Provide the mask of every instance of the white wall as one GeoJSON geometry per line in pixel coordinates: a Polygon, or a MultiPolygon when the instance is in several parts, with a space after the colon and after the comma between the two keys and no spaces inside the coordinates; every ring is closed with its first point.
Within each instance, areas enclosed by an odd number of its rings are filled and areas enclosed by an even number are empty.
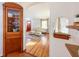
{"type": "MultiPolygon", "coordinates": [[[[51,26],[50,24],[51,28],[50,29],[50,33],[52,36],[54,29],[55,21],[56,17],[62,17],[63,16],[69,19],[69,24],[72,24],[74,20],[75,15],[78,14],[79,14],[79,6],[78,8],[79,4],[79,3],[66,3],[62,2],[64,3],[51,3],[50,9],[51,7],[50,12],[50,16],[51,14],[50,18],[51,24],[50,22],[51,26]]],[[[69,29],[69,33],[71,36],[72,37],[68,40],[65,40],[57,39],[51,36],[50,40],[50,56],[57,57],[66,57],[71,56],[66,47],[65,48],[65,43],[67,43],[79,45],[79,38],[78,34],[79,36],[79,31],[73,29],[69,29]]]]}
{"type": "Polygon", "coordinates": [[[2,14],[3,10],[2,4],[4,4],[0,2],[0,56],[4,55],[3,54],[3,12],[2,14]]]}

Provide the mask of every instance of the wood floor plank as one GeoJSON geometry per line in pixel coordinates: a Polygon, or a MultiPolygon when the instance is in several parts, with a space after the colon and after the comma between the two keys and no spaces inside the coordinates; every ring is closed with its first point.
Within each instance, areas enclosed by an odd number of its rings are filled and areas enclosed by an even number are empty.
{"type": "Polygon", "coordinates": [[[36,45],[30,47],[28,50],[30,50],[27,52],[35,56],[40,57],[48,57],[49,55],[49,51],[48,40],[46,44],[47,45],[43,45],[43,42],[41,40],[40,38],[38,42],[36,43],[38,44],[34,44],[36,45]]]}
{"type": "MultiPolygon", "coordinates": [[[[40,49],[43,49],[41,48],[42,46],[43,45],[39,44],[35,53],[35,56],[40,56],[39,53],[40,52],[41,53],[40,49]]],[[[41,42],[40,41],[40,43],[41,43],[41,42]]]]}
{"type": "Polygon", "coordinates": [[[34,55],[37,50],[38,47],[40,43],[39,41],[38,44],[35,45],[35,47],[33,47],[33,49],[29,52],[34,55]]]}
{"type": "Polygon", "coordinates": [[[48,57],[49,53],[49,50],[48,45],[44,47],[42,55],[44,57],[48,57]]]}
{"type": "MultiPolygon", "coordinates": [[[[28,52],[28,53],[37,45],[39,41],[36,41],[37,42],[33,45],[31,46],[27,45],[29,46],[26,46],[26,52],[28,52]]],[[[30,42],[29,41],[29,43],[30,43],[30,42]]]]}
{"type": "Polygon", "coordinates": [[[42,56],[43,48],[43,46],[41,46],[39,51],[37,55],[40,57],[42,56]]]}

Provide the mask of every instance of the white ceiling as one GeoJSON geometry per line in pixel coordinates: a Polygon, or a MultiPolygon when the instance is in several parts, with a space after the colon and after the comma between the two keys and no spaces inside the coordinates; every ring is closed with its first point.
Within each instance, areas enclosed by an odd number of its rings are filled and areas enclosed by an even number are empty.
{"type": "Polygon", "coordinates": [[[20,2],[21,6],[22,4],[23,6],[28,8],[34,5],[39,4],[39,2],[20,2]]]}

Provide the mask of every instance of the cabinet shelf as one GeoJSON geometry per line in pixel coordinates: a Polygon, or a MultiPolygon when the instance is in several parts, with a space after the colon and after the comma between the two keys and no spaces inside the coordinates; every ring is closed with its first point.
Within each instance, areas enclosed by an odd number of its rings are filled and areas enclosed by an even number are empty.
{"type": "Polygon", "coordinates": [[[68,25],[70,26],[67,26],[67,28],[79,30],[79,26],[72,25],[68,25]]]}
{"type": "Polygon", "coordinates": [[[79,21],[77,21],[72,23],[74,24],[72,25],[67,26],[67,28],[79,30],[79,21]]]}

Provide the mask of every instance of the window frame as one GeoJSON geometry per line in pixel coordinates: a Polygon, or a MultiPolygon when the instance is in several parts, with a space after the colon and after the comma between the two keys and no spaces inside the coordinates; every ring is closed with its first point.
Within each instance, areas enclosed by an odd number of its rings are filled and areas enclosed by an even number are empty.
{"type": "Polygon", "coordinates": [[[41,27],[40,25],[41,29],[43,29],[42,26],[42,21],[47,21],[47,29],[44,29],[48,31],[49,27],[48,26],[48,18],[46,19],[41,19],[41,23],[40,21],[41,27]]]}
{"type": "MultiPolygon", "coordinates": [[[[63,17],[57,17],[55,27],[55,33],[64,33],[68,34],[69,30],[66,32],[68,33],[61,31],[62,27],[61,28],[62,24],[61,25],[62,21],[60,20],[64,19],[62,20],[67,19],[68,20],[67,18],[63,17]]],[[[67,26],[69,24],[69,20],[68,23],[67,26]]]]}

